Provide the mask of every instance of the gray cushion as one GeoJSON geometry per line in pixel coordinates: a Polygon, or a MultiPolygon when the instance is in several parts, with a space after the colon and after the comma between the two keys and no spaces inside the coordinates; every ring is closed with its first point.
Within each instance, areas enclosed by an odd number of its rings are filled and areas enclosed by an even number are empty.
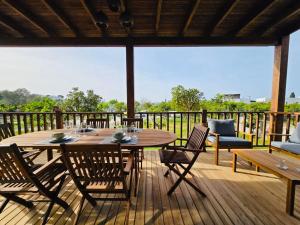
{"type": "Polygon", "coordinates": [[[208,119],[208,127],[209,127],[211,132],[217,133],[221,135],[222,136],[235,136],[234,120],[230,119],[226,120],[224,120],[208,119]]]}
{"type": "MultiPolygon", "coordinates": [[[[241,146],[247,148],[251,148],[252,146],[251,142],[242,138],[236,137],[224,136],[220,136],[219,139],[219,143],[221,147],[230,147],[241,146]]],[[[215,143],[216,139],[216,137],[214,136],[208,136],[207,140],[213,143],[215,143]]]]}
{"type": "Polygon", "coordinates": [[[271,146],[272,146],[283,149],[287,151],[291,152],[295,154],[300,154],[300,144],[288,142],[273,141],[271,142],[271,146]]]}
{"type": "Polygon", "coordinates": [[[300,123],[298,123],[295,130],[294,131],[289,138],[289,142],[300,144],[300,123]]]}

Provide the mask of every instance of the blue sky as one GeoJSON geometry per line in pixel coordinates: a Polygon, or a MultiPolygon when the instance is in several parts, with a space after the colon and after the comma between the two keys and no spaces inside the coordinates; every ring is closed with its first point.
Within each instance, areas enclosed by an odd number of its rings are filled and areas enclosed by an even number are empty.
{"type": "MultiPolygon", "coordinates": [[[[199,47],[195,48],[135,48],[135,74],[136,100],[142,100],[159,101],[170,98],[170,89],[179,84],[191,88],[197,88],[204,92],[205,98],[211,98],[217,93],[239,93],[245,98],[270,97],[271,91],[272,72],[274,47],[199,47]]],[[[1,77],[0,90],[7,89],[12,90],[23,87],[34,93],[56,95],[60,94],[65,95],[73,87],[78,87],[83,90],[92,89],[106,99],[116,98],[120,100],[126,100],[126,79],[125,48],[0,48],[0,71],[1,77]]],[[[300,97],[300,32],[291,35],[287,87],[287,95],[293,90],[300,97]]]]}

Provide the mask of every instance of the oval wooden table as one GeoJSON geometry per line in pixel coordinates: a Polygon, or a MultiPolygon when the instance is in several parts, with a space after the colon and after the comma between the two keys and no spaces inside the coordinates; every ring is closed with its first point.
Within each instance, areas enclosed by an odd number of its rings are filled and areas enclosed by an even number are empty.
{"type": "MultiPolygon", "coordinates": [[[[50,143],[49,141],[54,133],[63,132],[70,136],[75,135],[72,129],[59,129],[57,130],[41,131],[24,134],[15,136],[5,139],[0,142],[0,145],[9,145],[15,143],[20,147],[25,147],[45,149],[60,149],[60,143],[50,143]]],[[[163,146],[171,143],[176,141],[177,137],[174,133],[160,130],[148,129],[143,129],[138,132],[134,133],[137,137],[137,142],[134,144],[130,144],[122,143],[121,147],[125,149],[132,148],[157,147],[163,146]]],[[[69,142],[75,144],[102,144],[104,140],[112,136],[116,129],[95,129],[95,131],[86,133],[80,133],[76,142],[69,142]]]]}
{"type": "MultiPolygon", "coordinates": [[[[0,142],[0,145],[9,145],[15,143],[20,147],[26,148],[37,148],[43,150],[47,150],[48,160],[52,159],[53,155],[53,149],[60,149],[60,143],[50,143],[49,141],[54,133],[63,132],[70,136],[74,135],[74,130],[70,129],[57,129],[59,130],[54,130],[34,132],[15,136],[5,139],[0,142]]],[[[122,143],[121,148],[126,149],[130,149],[134,150],[135,158],[138,157],[138,149],[149,147],[159,147],[164,146],[176,141],[177,137],[175,133],[160,130],[148,129],[143,129],[138,132],[134,133],[137,137],[137,141],[133,144],[122,143]]],[[[69,143],[76,144],[102,144],[111,138],[116,129],[95,129],[93,132],[81,133],[75,137],[75,141],[69,143]]],[[[135,164],[135,196],[137,189],[139,176],[137,170],[138,166],[139,165],[135,164]]]]}

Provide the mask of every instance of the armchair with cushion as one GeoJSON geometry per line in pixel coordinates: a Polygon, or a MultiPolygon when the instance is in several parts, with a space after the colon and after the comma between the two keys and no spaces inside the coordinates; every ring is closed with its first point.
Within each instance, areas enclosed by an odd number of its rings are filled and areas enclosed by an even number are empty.
{"type": "Polygon", "coordinates": [[[296,128],[292,134],[280,134],[272,133],[270,134],[270,138],[269,153],[272,153],[273,150],[289,154],[298,158],[300,158],[300,123],[298,123],[296,127],[296,128]],[[271,141],[277,136],[283,137],[284,136],[288,137],[287,141],[284,142],[280,141],[271,141]]]}
{"type": "Polygon", "coordinates": [[[218,165],[219,163],[219,149],[228,149],[228,151],[233,148],[252,148],[253,144],[253,134],[242,132],[238,132],[246,136],[250,137],[250,141],[243,138],[238,137],[234,125],[234,120],[230,119],[222,120],[213,119],[209,119],[208,122],[208,127],[210,128],[210,132],[208,137],[207,140],[207,144],[213,146],[215,149],[215,164],[218,165]]]}

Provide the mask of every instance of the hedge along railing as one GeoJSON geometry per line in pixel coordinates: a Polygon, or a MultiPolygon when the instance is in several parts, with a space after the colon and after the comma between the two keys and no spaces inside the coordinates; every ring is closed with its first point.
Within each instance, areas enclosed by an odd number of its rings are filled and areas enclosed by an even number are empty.
{"type": "MultiPolygon", "coordinates": [[[[201,112],[142,112],[136,113],[136,117],[144,118],[144,127],[149,128],[160,129],[170,131],[176,133],[180,140],[180,144],[184,143],[183,139],[188,137],[192,130],[194,124],[199,123],[206,124],[208,118],[221,119],[235,119],[237,134],[242,137],[246,137],[241,132],[246,132],[255,134],[253,146],[265,146],[269,144],[268,135],[270,131],[270,118],[273,117],[275,121],[278,115],[285,117],[284,118],[283,132],[288,134],[292,131],[294,126],[300,119],[300,113],[289,113],[267,112],[208,112],[204,110],[201,112]]],[[[9,123],[13,124],[15,134],[20,134],[30,132],[53,129],[63,128],[64,122],[68,121],[72,121],[74,125],[77,125],[89,118],[107,118],[111,121],[120,122],[122,118],[126,116],[123,112],[61,112],[59,109],[54,112],[44,113],[20,112],[0,112],[0,123],[9,123]]]]}

